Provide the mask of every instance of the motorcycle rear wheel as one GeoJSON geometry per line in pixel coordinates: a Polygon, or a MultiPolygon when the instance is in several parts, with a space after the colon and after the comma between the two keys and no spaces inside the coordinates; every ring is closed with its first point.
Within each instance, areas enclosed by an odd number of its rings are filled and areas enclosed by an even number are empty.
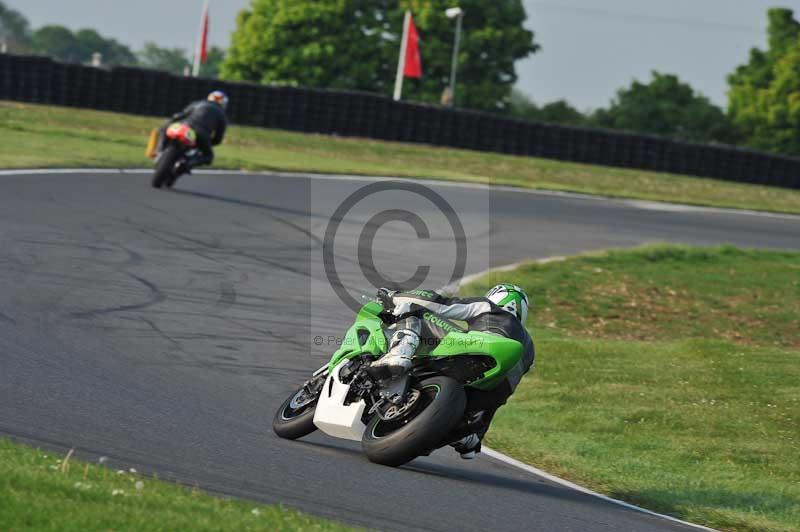
{"type": "Polygon", "coordinates": [[[362,438],[362,448],[369,460],[375,463],[395,467],[402,465],[420,456],[428,454],[441,445],[443,440],[463,416],[466,406],[466,396],[462,385],[457,381],[449,377],[439,376],[422,381],[417,387],[421,393],[419,401],[423,402],[415,408],[410,409],[409,416],[396,420],[386,421],[376,414],[369,422],[362,438]]]}
{"type": "Polygon", "coordinates": [[[181,150],[173,144],[167,147],[159,157],[157,162],[151,184],[153,188],[160,188],[174,181],[178,177],[173,175],[173,171],[175,164],[181,155],[181,150]]]}

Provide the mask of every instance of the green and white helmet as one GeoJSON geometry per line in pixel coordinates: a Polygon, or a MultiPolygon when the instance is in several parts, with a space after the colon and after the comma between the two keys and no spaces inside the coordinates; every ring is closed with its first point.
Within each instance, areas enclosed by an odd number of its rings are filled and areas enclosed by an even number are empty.
{"type": "Polygon", "coordinates": [[[496,305],[501,308],[515,315],[520,322],[524,324],[527,318],[529,303],[528,297],[524,290],[518,286],[511,284],[502,284],[494,287],[486,293],[486,297],[496,305]]]}

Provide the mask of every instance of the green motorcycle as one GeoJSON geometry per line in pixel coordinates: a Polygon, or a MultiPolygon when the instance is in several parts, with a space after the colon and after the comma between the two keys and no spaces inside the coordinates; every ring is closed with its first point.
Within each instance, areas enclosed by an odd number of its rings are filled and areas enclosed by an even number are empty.
{"type": "Polygon", "coordinates": [[[424,319],[432,319],[448,333],[428,349],[418,348],[411,368],[405,376],[389,378],[371,364],[388,352],[387,330],[397,319],[378,302],[371,301],[363,306],[328,364],[321,368],[280,406],[273,421],[273,429],[280,438],[293,439],[304,437],[318,429],[333,437],[361,441],[363,450],[370,461],[389,466],[399,466],[456,440],[474,431],[470,423],[473,413],[468,411],[466,387],[489,391],[500,385],[507,374],[522,363],[523,347],[519,342],[493,334],[466,330],[446,319],[427,313],[424,319]]]}

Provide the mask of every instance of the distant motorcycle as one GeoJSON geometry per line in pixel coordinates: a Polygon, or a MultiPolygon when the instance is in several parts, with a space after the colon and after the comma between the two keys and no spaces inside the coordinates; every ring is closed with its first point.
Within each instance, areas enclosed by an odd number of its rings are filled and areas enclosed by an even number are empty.
{"type": "Polygon", "coordinates": [[[273,431],[282,438],[295,439],[308,435],[318,429],[333,437],[361,441],[363,450],[370,461],[389,466],[398,466],[457,440],[473,432],[474,413],[467,412],[466,388],[493,390],[519,364],[523,354],[523,346],[518,342],[498,335],[462,329],[454,323],[428,312],[424,318],[434,320],[449,333],[428,354],[416,354],[412,367],[401,377],[384,374],[385,366],[372,366],[389,349],[385,329],[397,320],[377,301],[371,301],[363,306],[329,363],[321,368],[280,406],[273,420],[273,431]]]}
{"type": "Polygon", "coordinates": [[[151,183],[154,188],[172,188],[177,180],[188,171],[187,159],[195,154],[197,147],[197,136],[195,130],[187,124],[179,122],[174,122],[161,132],[154,130],[151,135],[147,150],[147,155],[154,159],[155,168],[151,183]]]}

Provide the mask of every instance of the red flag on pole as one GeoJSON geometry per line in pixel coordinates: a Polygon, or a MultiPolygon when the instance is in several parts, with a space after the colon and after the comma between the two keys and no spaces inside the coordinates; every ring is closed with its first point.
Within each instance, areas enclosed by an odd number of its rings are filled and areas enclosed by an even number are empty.
{"type": "Polygon", "coordinates": [[[201,26],[200,53],[200,59],[202,64],[206,63],[208,58],[208,41],[209,23],[209,19],[208,4],[206,4],[203,13],[201,26]]]}
{"type": "Polygon", "coordinates": [[[422,67],[419,43],[419,34],[412,16],[409,20],[404,71],[404,77],[420,79],[422,75],[422,67]]]}
{"type": "Polygon", "coordinates": [[[200,29],[200,33],[195,54],[195,58],[193,68],[193,74],[196,78],[199,74],[201,64],[205,64],[208,59],[208,45],[209,23],[209,0],[206,0],[202,13],[200,29]]]}

